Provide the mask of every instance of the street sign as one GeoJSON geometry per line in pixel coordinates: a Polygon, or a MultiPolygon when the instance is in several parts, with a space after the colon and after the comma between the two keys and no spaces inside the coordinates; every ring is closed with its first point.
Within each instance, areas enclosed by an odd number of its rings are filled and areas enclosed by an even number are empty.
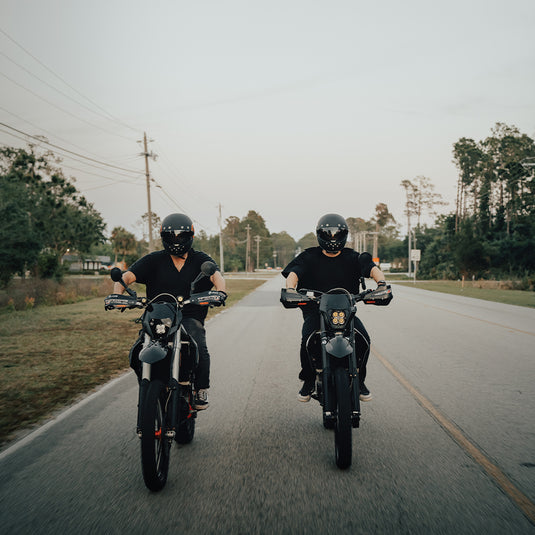
{"type": "Polygon", "coordinates": [[[411,261],[417,262],[420,261],[421,257],[421,250],[419,249],[412,249],[411,252],[411,257],[410,255],[411,261]]]}

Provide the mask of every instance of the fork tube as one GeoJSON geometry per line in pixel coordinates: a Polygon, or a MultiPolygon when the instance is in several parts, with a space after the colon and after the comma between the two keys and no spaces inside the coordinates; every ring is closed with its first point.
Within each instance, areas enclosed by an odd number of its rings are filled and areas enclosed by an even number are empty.
{"type": "Polygon", "coordinates": [[[327,354],[326,347],[327,340],[325,330],[325,321],[323,316],[320,312],[320,330],[321,348],[322,356],[323,378],[322,384],[324,401],[324,412],[327,416],[331,416],[333,413],[332,400],[332,396],[330,395],[331,383],[331,373],[330,360],[327,354]]]}
{"type": "Polygon", "coordinates": [[[349,372],[351,383],[351,387],[353,412],[360,414],[359,387],[359,381],[357,364],[356,353],[355,331],[354,326],[354,318],[352,318],[350,326],[350,341],[352,348],[352,352],[349,358],[349,372]]]}
{"type": "Polygon", "coordinates": [[[178,411],[179,393],[180,389],[179,385],[180,361],[181,337],[181,329],[179,328],[176,333],[172,352],[171,375],[169,385],[171,392],[170,417],[170,425],[171,429],[175,429],[178,423],[178,411]]]}
{"type": "MultiPolygon", "coordinates": [[[[142,361],[142,379],[145,379],[149,381],[151,380],[151,364],[146,363],[142,361]]],[[[145,332],[145,337],[143,345],[143,348],[147,347],[150,342],[150,336],[146,333],[145,332]]]]}
{"type": "Polygon", "coordinates": [[[178,328],[175,337],[173,351],[171,370],[171,374],[172,378],[178,382],[179,378],[180,366],[180,361],[181,339],[181,328],[178,328]]]}

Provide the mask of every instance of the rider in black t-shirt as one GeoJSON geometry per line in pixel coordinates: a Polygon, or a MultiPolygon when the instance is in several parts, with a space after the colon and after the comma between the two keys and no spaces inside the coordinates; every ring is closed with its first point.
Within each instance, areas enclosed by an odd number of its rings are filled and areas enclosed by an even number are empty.
{"type": "MultiPolygon", "coordinates": [[[[202,263],[206,261],[214,262],[210,256],[203,252],[192,249],[194,227],[190,218],[183,214],[172,214],[163,219],[160,233],[164,250],[152,252],[137,261],[122,275],[126,285],[136,282],[146,285],[147,298],[151,299],[161,293],[169,293],[175,296],[182,296],[187,299],[190,295],[191,284],[200,272],[202,263]]],[[[207,347],[204,323],[208,308],[197,305],[186,305],[183,309],[183,325],[188,333],[197,343],[199,351],[199,362],[195,376],[195,408],[201,410],[208,408],[207,391],[209,387],[210,357],[207,347]]],[[[195,292],[207,291],[213,287],[221,293],[222,301],[226,300],[225,281],[218,269],[210,278],[202,278],[195,286],[195,292]]],[[[114,293],[123,293],[124,289],[120,283],[114,283],[114,293]]]]}
{"type": "MultiPolygon", "coordinates": [[[[370,254],[366,252],[360,254],[352,249],[344,247],[348,237],[348,227],[344,218],[336,214],[328,214],[319,219],[316,230],[319,246],[307,249],[290,262],[281,273],[286,279],[286,289],[303,288],[325,292],[334,288],[343,288],[354,294],[359,293],[360,277],[373,278],[379,286],[386,285],[382,271],[375,265],[370,254]]],[[[309,401],[315,389],[315,372],[310,363],[306,347],[309,336],[319,329],[319,312],[317,308],[302,308],[304,320],[300,353],[301,367],[299,378],[304,382],[297,399],[305,402],[309,401]]],[[[373,398],[364,383],[366,375],[366,368],[370,347],[370,338],[361,321],[355,316],[355,328],[360,335],[355,337],[359,364],[360,400],[368,401],[373,398]]]]}

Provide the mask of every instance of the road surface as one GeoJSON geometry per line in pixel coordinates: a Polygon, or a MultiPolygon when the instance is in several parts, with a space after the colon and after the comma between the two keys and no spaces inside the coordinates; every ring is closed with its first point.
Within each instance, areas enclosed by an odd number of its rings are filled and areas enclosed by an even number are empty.
{"type": "Polygon", "coordinates": [[[134,433],[137,392],[136,377],[129,373],[0,454],[0,519],[3,533],[167,533],[372,534],[515,534],[534,533],[535,469],[535,310],[396,286],[390,307],[363,306],[358,310],[373,340],[367,384],[375,399],[363,405],[362,427],[354,431],[353,466],[344,472],[335,466],[333,433],[323,428],[319,404],[297,402],[300,311],[283,309],[278,300],[282,279],[279,275],[208,323],[208,341],[212,356],[212,386],[210,390],[210,408],[199,415],[194,441],[188,446],[173,445],[168,483],[161,493],[152,493],[144,487],[140,471],[138,439],[134,433]]]}

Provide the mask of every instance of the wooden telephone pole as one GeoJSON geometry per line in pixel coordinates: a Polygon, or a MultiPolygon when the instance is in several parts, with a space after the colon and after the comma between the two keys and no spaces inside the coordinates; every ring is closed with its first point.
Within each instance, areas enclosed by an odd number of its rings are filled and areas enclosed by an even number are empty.
{"type": "Polygon", "coordinates": [[[150,156],[154,161],[157,157],[152,153],[148,153],[147,137],[144,131],[143,143],[144,151],[142,154],[145,159],[145,166],[146,186],[147,192],[148,214],[148,230],[149,252],[154,251],[153,234],[153,226],[151,205],[150,186],[150,176],[148,160],[150,156]]]}

